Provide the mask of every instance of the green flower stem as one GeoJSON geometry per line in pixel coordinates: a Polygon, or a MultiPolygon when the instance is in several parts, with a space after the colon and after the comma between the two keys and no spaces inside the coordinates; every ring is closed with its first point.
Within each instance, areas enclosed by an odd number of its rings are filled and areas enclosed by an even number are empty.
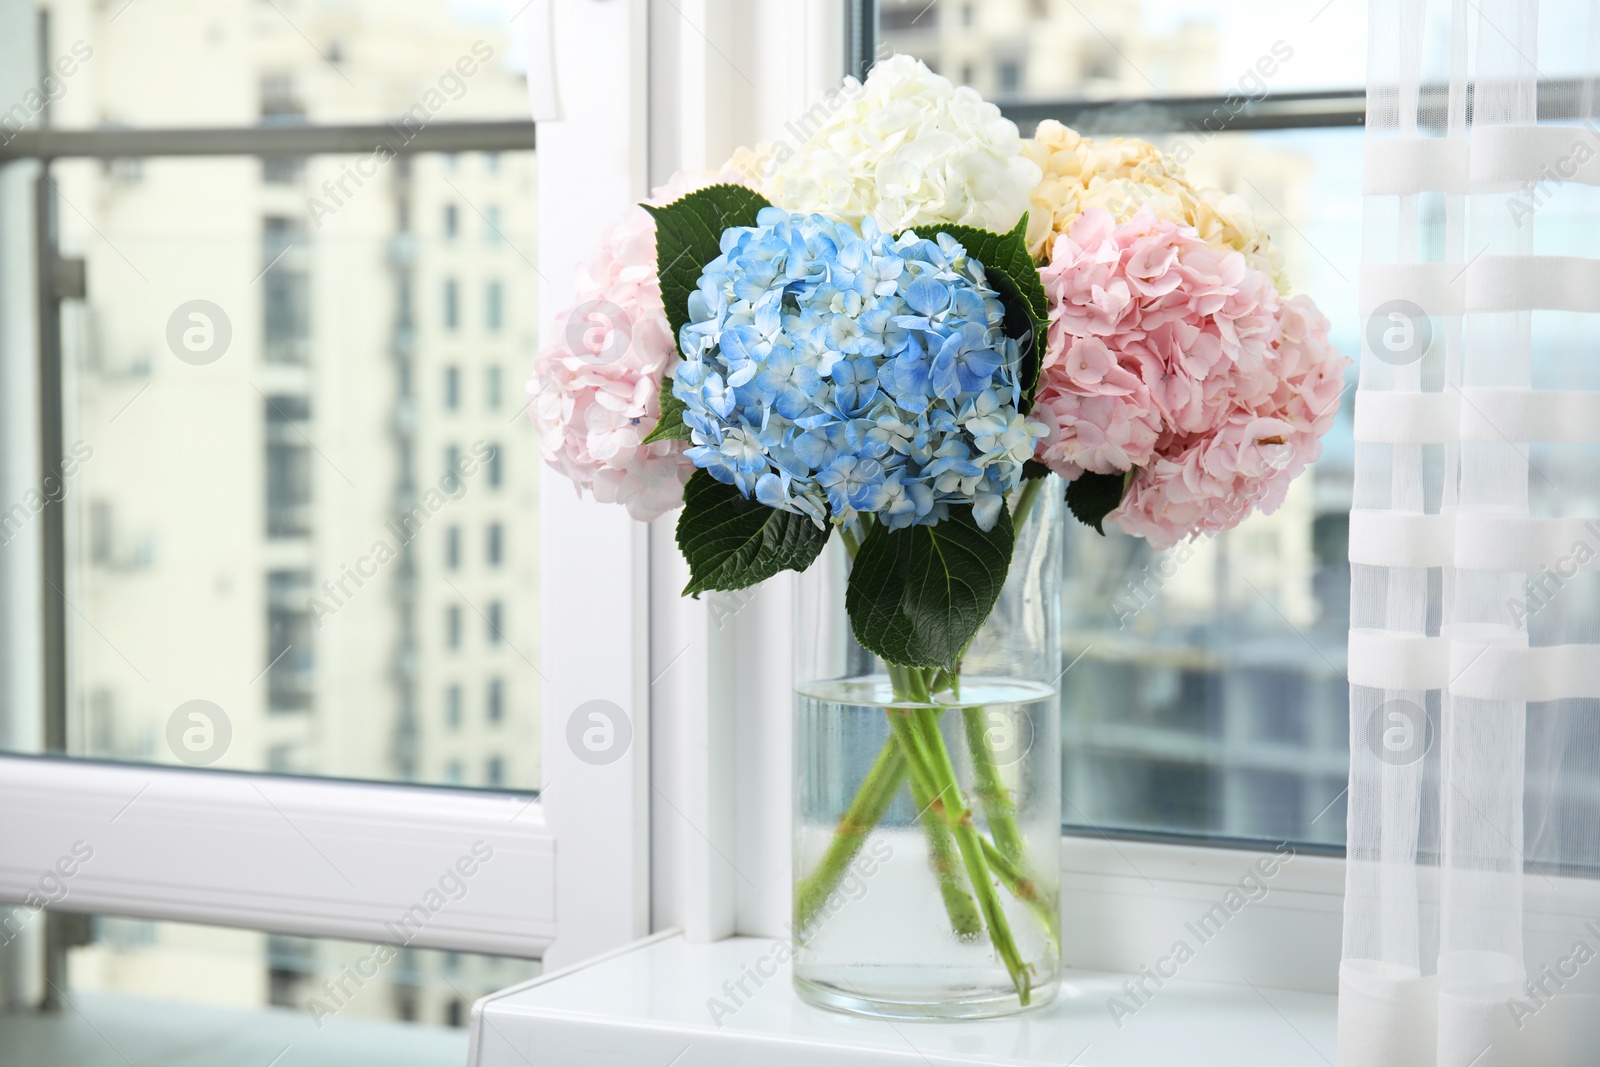
{"type": "Polygon", "coordinates": [[[797,935],[804,932],[832,894],[866,841],[867,836],[882,820],[906,776],[907,764],[900,747],[890,742],[881,750],[839,824],[824,856],[813,871],[797,884],[794,899],[794,929],[797,935]]]}
{"type": "Polygon", "coordinates": [[[1012,511],[1012,518],[1013,528],[1020,532],[1026,519],[1048,478],[1032,478],[1024,481],[1012,511]]]}
{"type": "Polygon", "coordinates": [[[923,766],[932,779],[943,813],[953,832],[989,931],[991,941],[1010,975],[1022,1006],[1031,1003],[1031,975],[1018,950],[992,880],[982,846],[982,838],[975,828],[971,812],[965,801],[939,727],[940,708],[922,707],[911,712],[919,755],[926,761],[923,766]]]}
{"type": "MultiPolygon", "coordinates": [[[[865,842],[867,835],[880,823],[907,773],[907,745],[897,737],[883,747],[844,815],[820,863],[795,889],[795,931],[804,931],[825,904],[865,842]]],[[[911,765],[911,797],[929,842],[930,860],[954,931],[962,937],[976,937],[983,929],[980,913],[963,883],[963,867],[951,834],[933,803],[936,794],[920,771],[920,764],[911,765]]],[[[890,667],[897,699],[909,702],[920,700],[921,682],[914,671],[890,667]]],[[[903,711],[886,709],[892,727],[907,717],[903,711]]]]}
{"type": "Polygon", "coordinates": [[[854,561],[859,551],[860,541],[847,524],[840,524],[839,528],[841,541],[845,546],[849,560],[854,561]]]}
{"type": "Polygon", "coordinates": [[[997,848],[986,839],[980,838],[986,859],[992,869],[1014,898],[1028,906],[1039,919],[1051,942],[1059,949],[1059,918],[1054,908],[1039,896],[1036,884],[1020,868],[1000,853],[997,848]]]}
{"type": "Polygon", "coordinates": [[[954,933],[963,938],[975,938],[983,932],[983,921],[977,906],[964,884],[963,867],[952,833],[945,820],[939,796],[932,787],[922,760],[908,755],[916,752],[916,740],[911,723],[911,709],[889,708],[886,713],[897,742],[896,748],[907,758],[911,794],[929,842],[930,860],[954,933]]]}
{"type": "MultiPolygon", "coordinates": [[[[880,823],[905,777],[930,845],[930,860],[955,931],[965,937],[981,933],[984,924],[1024,1006],[1031,1002],[1031,971],[1021,959],[990,873],[1038,917],[1051,940],[1059,945],[1059,920],[1024,873],[1024,843],[1015,819],[1015,806],[987,750],[981,707],[962,708],[963,724],[977,779],[975,787],[995,842],[991,844],[976,828],[938,724],[945,709],[932,705],[932,694],[951,690],[959,696],[959,671],[886,665],[897,703],[924,706],[886,709],[894,737],[883,747],[848,809],[821,863],[796,887],[796,930],[802,930],[816,916],[861,848],[868,833],[880,823]],[[956,851],[977,896],[977,905],[961,884],[956,851]]],[[[1013,507],[1014,525],[1021,526],[1038,497],[1045,478],[1025,481],[1013,507]]],[[[859,551],[860,540],[841,526],[841,538],[852,561],[859,551]]]]}
{"type": "Polygon", "coordinates": [[[982,805],[991,835],[1001,854],[1013,862],[1019,862],[1023,854],[1023,839],[1016,821],[1016,810],[1010,791],[1002,780],[985,739],[987,726],[982,707],[968,706],[961,709],[967,745],[971,756],[974,775],[974,790],[982,805]]]}

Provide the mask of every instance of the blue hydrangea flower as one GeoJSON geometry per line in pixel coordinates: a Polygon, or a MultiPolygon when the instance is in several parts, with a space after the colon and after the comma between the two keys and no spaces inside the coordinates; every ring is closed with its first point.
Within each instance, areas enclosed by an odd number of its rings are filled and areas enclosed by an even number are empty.
{"type": "Polygon", "coordinates": [[[894,240],[865,218],[859,234],[847,224],[766,207],[753,227],[732,227],[722,234],[719,257],[704,268],[679,339],[684,358],[672,385],[693,440],[687,456],[712,476],[769,506],[844,524],[871,514],[891,528],[938,523],[952,505],[971,504],[980,527],[991,529],[1045,428],[1020,413],[1019,347],[1002,329],[1003,306],[980,264],[946,234],[929,241],[909,232],[894,240]]]}

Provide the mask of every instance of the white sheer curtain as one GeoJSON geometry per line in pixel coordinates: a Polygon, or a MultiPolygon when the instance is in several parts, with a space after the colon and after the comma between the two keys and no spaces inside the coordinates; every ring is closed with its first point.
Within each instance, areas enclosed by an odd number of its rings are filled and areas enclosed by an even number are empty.
{"type": "Polygon", "coordinates": [[[1362,377],[1355,402],[1356,478],[1351,524],[1351,758],[1347,889],[1339,1030],[1339,1067],[1579,1067],[1600,1064],[1600,123],[1596,106],[1600,0],[1370,0],[1362,377]]]}

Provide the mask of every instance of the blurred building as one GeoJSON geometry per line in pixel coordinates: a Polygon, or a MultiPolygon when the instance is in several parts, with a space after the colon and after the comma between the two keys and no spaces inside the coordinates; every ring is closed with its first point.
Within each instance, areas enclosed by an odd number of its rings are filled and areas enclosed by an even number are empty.
{"type": "MultiPolygon", "coordinates": [[[[70,435],[95,447],[72,488],[68,593],[72,600],[71,744],[83,756],[337,777],[525,790],[538,785],[536,442],[525,417],[523,386],[536,344],[535,179],[533,152],[414,155],[397,151],[426,124],[527,115],[525,80],[507,64],[511,41],[502,26],[470,23],[446,4],[344,0],[141,0],[136,5],[60,0],[52,6],[52,51],[82,39],[95,47],[50,115],[56,127],[226,127],[293,124],[388,123],[374,151],[354,156],[170,158],[57,163],[63,251],[87,259],[88,301],[66,317],[70,435]],[[191,747],[170,726],[176,708],[197,699],[217,709],[191,747]]],[[[112,920],[74,957],[74,981],[152,995],[303,1007],[325,975],[369,947],[112,920]]],[[[449,957],[459,993],[443,983],[445,954],[408,952],[351,1002],[349,1012],[459,1023],[472,996],[504,984],[510,972],[473,974],[490,963],[449,957]]]]}
{"type": "Polygon", "coordinates": [[[1124,98],[1212,92],[1218,48],[1214,29],[1202,19],[1186,22],[1168,34],[1148,30],[1139,0],[975,0],[879,0],[882,37],[897,51],[914,55],[956,83],[971,86],[990,99],[1043,98],[1124,98]]]}

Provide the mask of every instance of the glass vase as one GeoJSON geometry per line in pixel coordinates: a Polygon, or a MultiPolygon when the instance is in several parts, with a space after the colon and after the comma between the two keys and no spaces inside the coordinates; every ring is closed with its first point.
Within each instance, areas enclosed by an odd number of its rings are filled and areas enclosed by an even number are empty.
{"type": "Polygon", "coordinates": [[[1059,596],[1065,486],[1053,477],[1029,481],[1013,495],[1016,537],[1011,567],[995,607],[952,672],[887,664],[856,643],[844,608],[850,551],[838,536],[800,580],[796,601],[796,669],[793,972],[798,995],[819,1006],[870,1016],[912,1019],[992,1017],[1034,1008],[1055,999],[1059,977],[1058,858],[1061,817],[1058,692],[1061,656],[1059,596]]]}

